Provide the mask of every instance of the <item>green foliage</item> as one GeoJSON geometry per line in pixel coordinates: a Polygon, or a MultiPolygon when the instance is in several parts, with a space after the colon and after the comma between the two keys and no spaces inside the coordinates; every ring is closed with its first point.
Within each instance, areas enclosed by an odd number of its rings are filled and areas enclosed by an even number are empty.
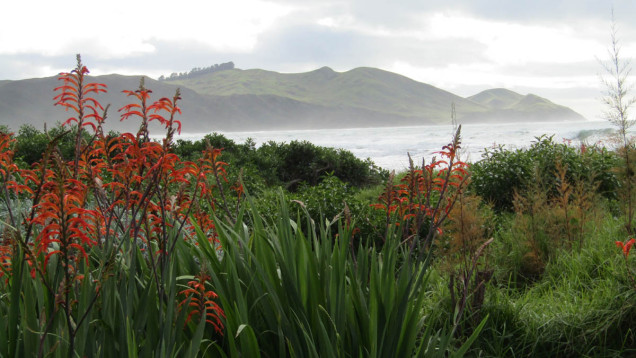
{"type": "MultiPolygon", "coordinates": [[[[522,357],[562,356],[567,357],[619,357],[630,356],[636,353],[636,333],[632,324],[636,318],[636,292],[624,272],[625,268],[622,255],[618,253],[613,240],[622,234],[621,220],[608,214],[602,221],[595,224],[594,230],[587,233],[581,251],[561,247],[553,248],[555,254],[542,269],[542,273],[531,283],[520,284],[517,274],[523,254],[527,249],[517,234],[509,230],[509,223],[501,223],[499,231],[494,233],[494,242],[488,247],[487,259],[490,267],[495,269],[494,278],[486,285],[484,302],[478,315],[488,316],[488,320],[468,356],[495,357],[517,356],[522,357]]],[[[431,271],[430,285],[431,293],[427,304],[432,310],[432,317],[437,327],[444,326],[453,310],[448,292],[449,280],[441,274],[443,266],[436,265],[431,271]]],[[[469,322],[475,315],[465,317],[469,322]]]]}
{"type": "Polygon", "coordinates": [[[46,133],[40,131],[33,126],[27,124],[20,127],[16,137],[17,142],[15,150],[15,159],[30,166],[42,159],[42,156],[45,151],[48,144],[53,138],[59,137],[58,144],[62,157],[67,160],[73,157],[75,149],[74,142],[76,128],[71,131],[64,128],[59,124],[51,129],[46,133]]]}
{"type": "MultiPolygon", "coordinates": [[[[214,148],[223,148],[223,160],[229,164],[227,180],[233,183],[238,181],[240,172],[244,178],[250,178],[244,183],[251,193],[260,193],[267,187],[284,186],[289,189],[296,190],[303,184],[314,185],[318,184],[326,174],[331,174],[356,187],[363,187],[378,184],[388,176],[387,171],[378,167],[370,160],[360,160],[347,150],[316,146],[306,141],[293,141],[289,144],[272,142],[266,143],[257,149],[253,140],[249,139],[243,144],[238,144],[219,133],[212,133],[197,141],[177,139],[171,150],[183,160],[196,161],[209,144],[214,148]]],[[[75,129],[69,131],[58,125],[45,133],[30,125],[23,125],[16,137],[17,141],[15,157],[17,161],[30,165],[40,160],[50,140],[59,136],[58,145],[63,159],[71,159],[74,154],[75,129]]],[[[84,134],[84,142],[91,141],[90,136],[84,134]]]]}
{"type": "Polygon", "coordinates": [[[615,199],[619,183],[615,173],[612,169],[618,165],[618,158],[614,153],[600,147],[583,147],[579,150],[564,143],[555,143],[552,136],[542,136],[537,138],[529,148],[509,150],[501,146],[494,149],[487,149],[481,160],[472,166],[472,182],[470,188],[485,200],[493,204],[495,209],[499,211],[512,211],[515,190],[522,192],[527,189],[529,184],[536,179],[534,169],[538,170],[540,178],[549,196],[556,195],[558,183],[555,176],[556,166],[560,162],[568,168],[567,179],[571,182],[581,179],[590,179],[598,182],[598,192],[609,199],[615,199]]]}
{"type": "Polygon", "coordinates": [[[257,148],[252,140],[248,139],[244,144],[238,144],[222,135],[217,133],[207,135],[201,140],[195,141],[177,140],[173,151],[182,158],[190,160],[197,158],[206,147],[208,143],[214,147],[223,149],[224,161],[230,164],[230,179],[238,177],[238,171],[243,170],[243,176],[251,178],[246,183],[248,190],[254,193],[259,193],[266,187],[282,186],[293,191],[297,190],[302,184],[315,185],[319,183],[324,175],[329,173],[350,184],[357,187],[367,186],[379,183],[386,177],[387,172],[376,166],[369,159],[365,160],[358,159],[349,151],[324,147],[320,147],[306,141],[293,141],[289,143],[278,143],[271,141],[257,148]]]}
{"type": "Polygon", "coordinates": [[[230,70],[234,69],[234,62],[228,62],[226,63],[216,64],[208,67],[202,68],[197,67],[193,68],[188,72],[178,73],[173,73],[167,78],[163,75],[159,76],[159,81],[171,81],[187,79],[199,77],[203,75],[220,71],[230,70]]]}
{"type": "MultiPolygon", "coordinates": [[[[355,229],[355,237],[370,243],[379,243],[382,239],[383,231],[379,229],[384,225],[384,215],[370,206],[368,200],[359,199],[360,189],[344,182],[332,175],[326,175],[319,184],[312,186],[306,184],[302,185],[292,198],[302,203],[311,217],[323,221],[335,222],[340,219],[351,222],[355,229]]],[[[337,232],[334,225],[333,234],[337,232]]],[[[376,200],[377,196],[371,200],[376,200]]]]}
{"type": "MultiPolygon", "coordinates": [[[[42,131],[29,124],[25,124],[20,127],[15,137],[16,140],[14,160],[18,163],[27,167],[41,160],[48,144],[55,138],[57,141],[57,147],[62,158],[69,161],[75,154],[75,138],[77,131],[77,127],[65,128],[59,123],[52,128],[42,131]]],[[[92,140],[91,136],[84,131],[82,138],[85,144],[92,140]]],[[[107,137],[113,138],[119,135],[117,132],[110,132],[107,137]]]]}
{"type": "Polygon", "coordinates": [[[399,246],[399,240],[392,240],[379,251],[366,244],[351,245],[352,228],[339,221],[336,238],[331,234],[334,223],[315,223],[305,210],[295,220],[288,209],[289,200],[279,194],[276,201],[277,212],[276,219],[271,223],[262,221],[259,211],[252,205],[244,212],[253,224],[252,230],[248,230],[240,223],[233,226],[217,221],[219,239],[223,248],[222,256],[209,244],[205,235],[198,235],[202,255],[201,260],[209,262],[216,292],[218,293],[225,311],[227,332],[223,346],[228,355],[236,356],[242,352],[251,356],[292,356],[315,357],[361,355],[371,357],[402,356],[444,356],[465,351],[477,334],[456,349],[449,327],[436,330],[426,323],[428,310],[423,304],[427,295],[427,263],[408,260],[399,246]]]}
{"type": "Polygon", "coordinates": [[[266,143],[257,150],[256,164],[260,168],[270,171],[277,180],[288,188],[293,190],[297,188],[300,183],[305,182],[311,185],[317,184],[325,173],[331,173],[342,180],[358,187],[377,184],[387,173],[374,165],[369,159],[365,161],[358,159],[349,151],[324,147],[319,147],[307,141],[293,141],[288,144],[271,142],[266,143]]]}
{"type": "Polygon", "coordinates": [[[332,220],[344,212],[345,202],[350,209],[353,205],[356,209],[360,207],[362,203],[354,202],[353,198],[358,189],[352,187],[334,176],[328,175],[317,186],[302,185],[293,198],[303,203],[312,218],[316,218],[323,217],[327,220],[332,220]]]}
{"type": "MultiPolygon", "coordinates": [[[[625,278],[619,278],[624,268],[621,256],[616,254],[613,240],[621,231],[620,222],[608,217],[597,229],[595,233],[586,238],[584,249],[580,251],[563,250],[546,265],[542,278],[522,291],[512,288],[500,277],[497,290],[490,290],[491,294],[484,308],[490,319],[476,345],[486,352],[484,356],[507,356],[513,354],[520,356],[586,356],[605,357],[628,356],[636,351],[636,333],[632,324],[636,318],[636,291],[630,288],[630,282],[625,278]],[[571,342],[585,342],[585,344],[571,344],[571,342]]],[[[498,243],[492,257],[503,257],[511,248],[515,237],[501,237],[505,243],[498,243]]]]}

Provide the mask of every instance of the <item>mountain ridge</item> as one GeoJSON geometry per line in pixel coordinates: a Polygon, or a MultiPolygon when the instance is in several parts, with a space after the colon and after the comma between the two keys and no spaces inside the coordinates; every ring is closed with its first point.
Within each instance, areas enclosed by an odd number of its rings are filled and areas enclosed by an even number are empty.
{"type": "MultiPolygon", "coordinates": [[[[312,71],[288,74],[259,69],[229,69],[200,75],[185,79],[158,81],[145,77],[145,86],[153,91],[152,98],[171,97],[180,86],[183,99],[180,104],[183,110],[181,118],[184,132],[341,128],[451,124],[451,106],[455,108],[458,123],[534,121],[539,120],[583,120],[581,115],[566,107],[555,104],[549,100],[532,94],[524,95],[505,89],[490,89],[465,98],[426,83],[419,82],[402,75],[371,67],[359,67],[341,73],[325,66],[312,71]]],[[[40,128],[44,121],[49,125],[66,120],[69,115],[61,109],[53,108],[53,88],[59,84],[55,77],[24,80],[0,80],[0,124],[8,125],[13,131],[26,122],[40,128]]],[[[120,122],[116,110],[129,102],[121,91],[138,89],[140,76],[110,75],[89,77],[89,81],[106,83],[110,92],[97,98],[103,104],[112,103],[106,130],[136,131],[138,122],[120,122]]]]}

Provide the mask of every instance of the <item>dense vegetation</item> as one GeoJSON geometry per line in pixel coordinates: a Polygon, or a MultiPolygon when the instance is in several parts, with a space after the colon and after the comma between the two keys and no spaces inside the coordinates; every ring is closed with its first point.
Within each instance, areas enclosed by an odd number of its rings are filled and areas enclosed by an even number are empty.
{"type": "Polygon", "coordinates": [[[269,143],[257,148],[251,140],[240,145],[216,133],[194,142],[172,139],[179,130],[179,94],[153,101],[142,80],[138,89],[125,92],[132,102],[121,110],[123,120],[140,120],[138,133],[103,133],[104,110],[97,99],[103,85],[87,83],[86,70],[79,59],[76,69],[62,76],[55,101],[72,114],[67,122],[46,132],[24,125],[16,135],[0,134],[1,227],[0,250],[0,356],[175,356],[320,357],[341,356],[398,357],[411,356],[624,356],[636,353],[636,269],[631,249],[628,197],[635,177],[630,158],[636,151],[631,145],[618,152],[595,146],[572,147],[542,136],[528,149],[497,148],[472,165],[461,161],[460,129],[440,153],[440,160],[413,164],[406,173],[390,174],[344,151],[319,147],[307,142],[269,143]],[[161,122],[167,134],[159,141],[149,139],[148,121],[161,122]]]}

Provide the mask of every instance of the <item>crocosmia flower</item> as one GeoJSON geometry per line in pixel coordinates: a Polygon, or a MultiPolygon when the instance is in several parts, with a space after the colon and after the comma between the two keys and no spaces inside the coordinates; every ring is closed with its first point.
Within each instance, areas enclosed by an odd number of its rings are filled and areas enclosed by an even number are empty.
{"type": "Polygon", "coordinates": [[[625,258],[627,258],[632,247],[636,242],[636,239],[632,238],[625,243],[624,243],[621,241],[617,241],[615,242],[617,246],[623,250],[623,255],[624,253],[625,258]]]}

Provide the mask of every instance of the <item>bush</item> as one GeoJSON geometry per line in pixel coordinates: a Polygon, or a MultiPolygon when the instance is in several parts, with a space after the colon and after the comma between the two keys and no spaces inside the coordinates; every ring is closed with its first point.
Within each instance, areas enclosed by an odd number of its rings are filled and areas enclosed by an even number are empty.
{"type": "Polygon", "coordinates": [[[351,152],[344,150],[318,146],[306,141],[293,141],[288,144],[270,141],[256,150],[255,162],[258,168],[268,175],[268,182],[273,183],[278,182],[293,191],[297,190],[302,182],[312,185],[317,185],[325,174],[331,173],[343,181],[358,187],[362,187],[380,183],[388,176],[388,172],[377,167],[369,159],[363,160],[356,158],[351,152]]]}
{"type": "Polygon", "coordinates": [[[229,178],[238,178],[239,171],[243,170],[245,175],[249,174],[250,182],[260,183],[251,187],[248,183],[248,190],[259,193],[266,187],[273,187],[282,186],[292,191],[298,190],[304,183],[312,186],[318,184],[326,174],[331,174],[343,181],[357,187],[362,187],[380,183],[387,175],[387,171],[376,166],[370,159],[362,160],[354,156],[351,152],[344,150],[317,146],[307,141],[293,141],[289,143],[279,143],[271,141],[262,145],[257,149],[253,140],[249,139],[243,144],[238,144],[219,133],[207,134],[203,139],[197,141],[177,140],[173,149],[174,153],[185,160],[193,160],[200,157],[200,153],[205,149],[208,143],[215,148],[223,149],[224,159],[229,165],[229,178]]]}
{"type": "Polygon", "coordinates": [[[522,192],[526,190],[530,182],[536,179],[534,174],[537,169],[549,198],[557,193],[558,181],[556,177],[557,162],[568,167],[567,178],[571,183],[577,180],[586,180],[590,179],[598,183],[598,192],[608,199],[614,199],[619,183],[616,174],[611,170],[619,164],[615,153],[599,147],[582,147],[578,149],[563,143],[555,143],[552,136],[541,136],[528,148],[523,149],[509,150],[502,146],[485,152],[482,160],[472,165],[472,182],[470,188],[485,200],[491,203],[497,211],[512,211],[515,190],[522,192]]]}
{"type": "MultiPolygon", "coordinates": [[[[77,132],[77,127],[65,128],[60,123],[50,129],[46,133],[36,129],[33,125],[27,124],[21,126],[16,137],[15,156],[16,162],[29,166],[41,160],[49,142],[53,140],[57,140],[57,147],[62,158],[68,160],[74,157],[75,153],[74,139],[77,132]]],[[[84,132],[83,138],[84,142],[90,140],[90,136],[84,132]]]]}
{"type": "MultiPolygon", "coordinates": [[[[379,243],[382,238],[382,230],[384,223],[384,217],[381,212],[372,208],[367,202],[358,198],[360,189],[344,182],[332,175],[326,175],[318,185],[312,186],[305,184],[291,197],[303,203],[312,218],[332,222],[340,219],[351,222],[355,228],[355,236],[371,243],[379,243]]],[[[334,224],[334,234],[336,228],[334,224]]]]}

